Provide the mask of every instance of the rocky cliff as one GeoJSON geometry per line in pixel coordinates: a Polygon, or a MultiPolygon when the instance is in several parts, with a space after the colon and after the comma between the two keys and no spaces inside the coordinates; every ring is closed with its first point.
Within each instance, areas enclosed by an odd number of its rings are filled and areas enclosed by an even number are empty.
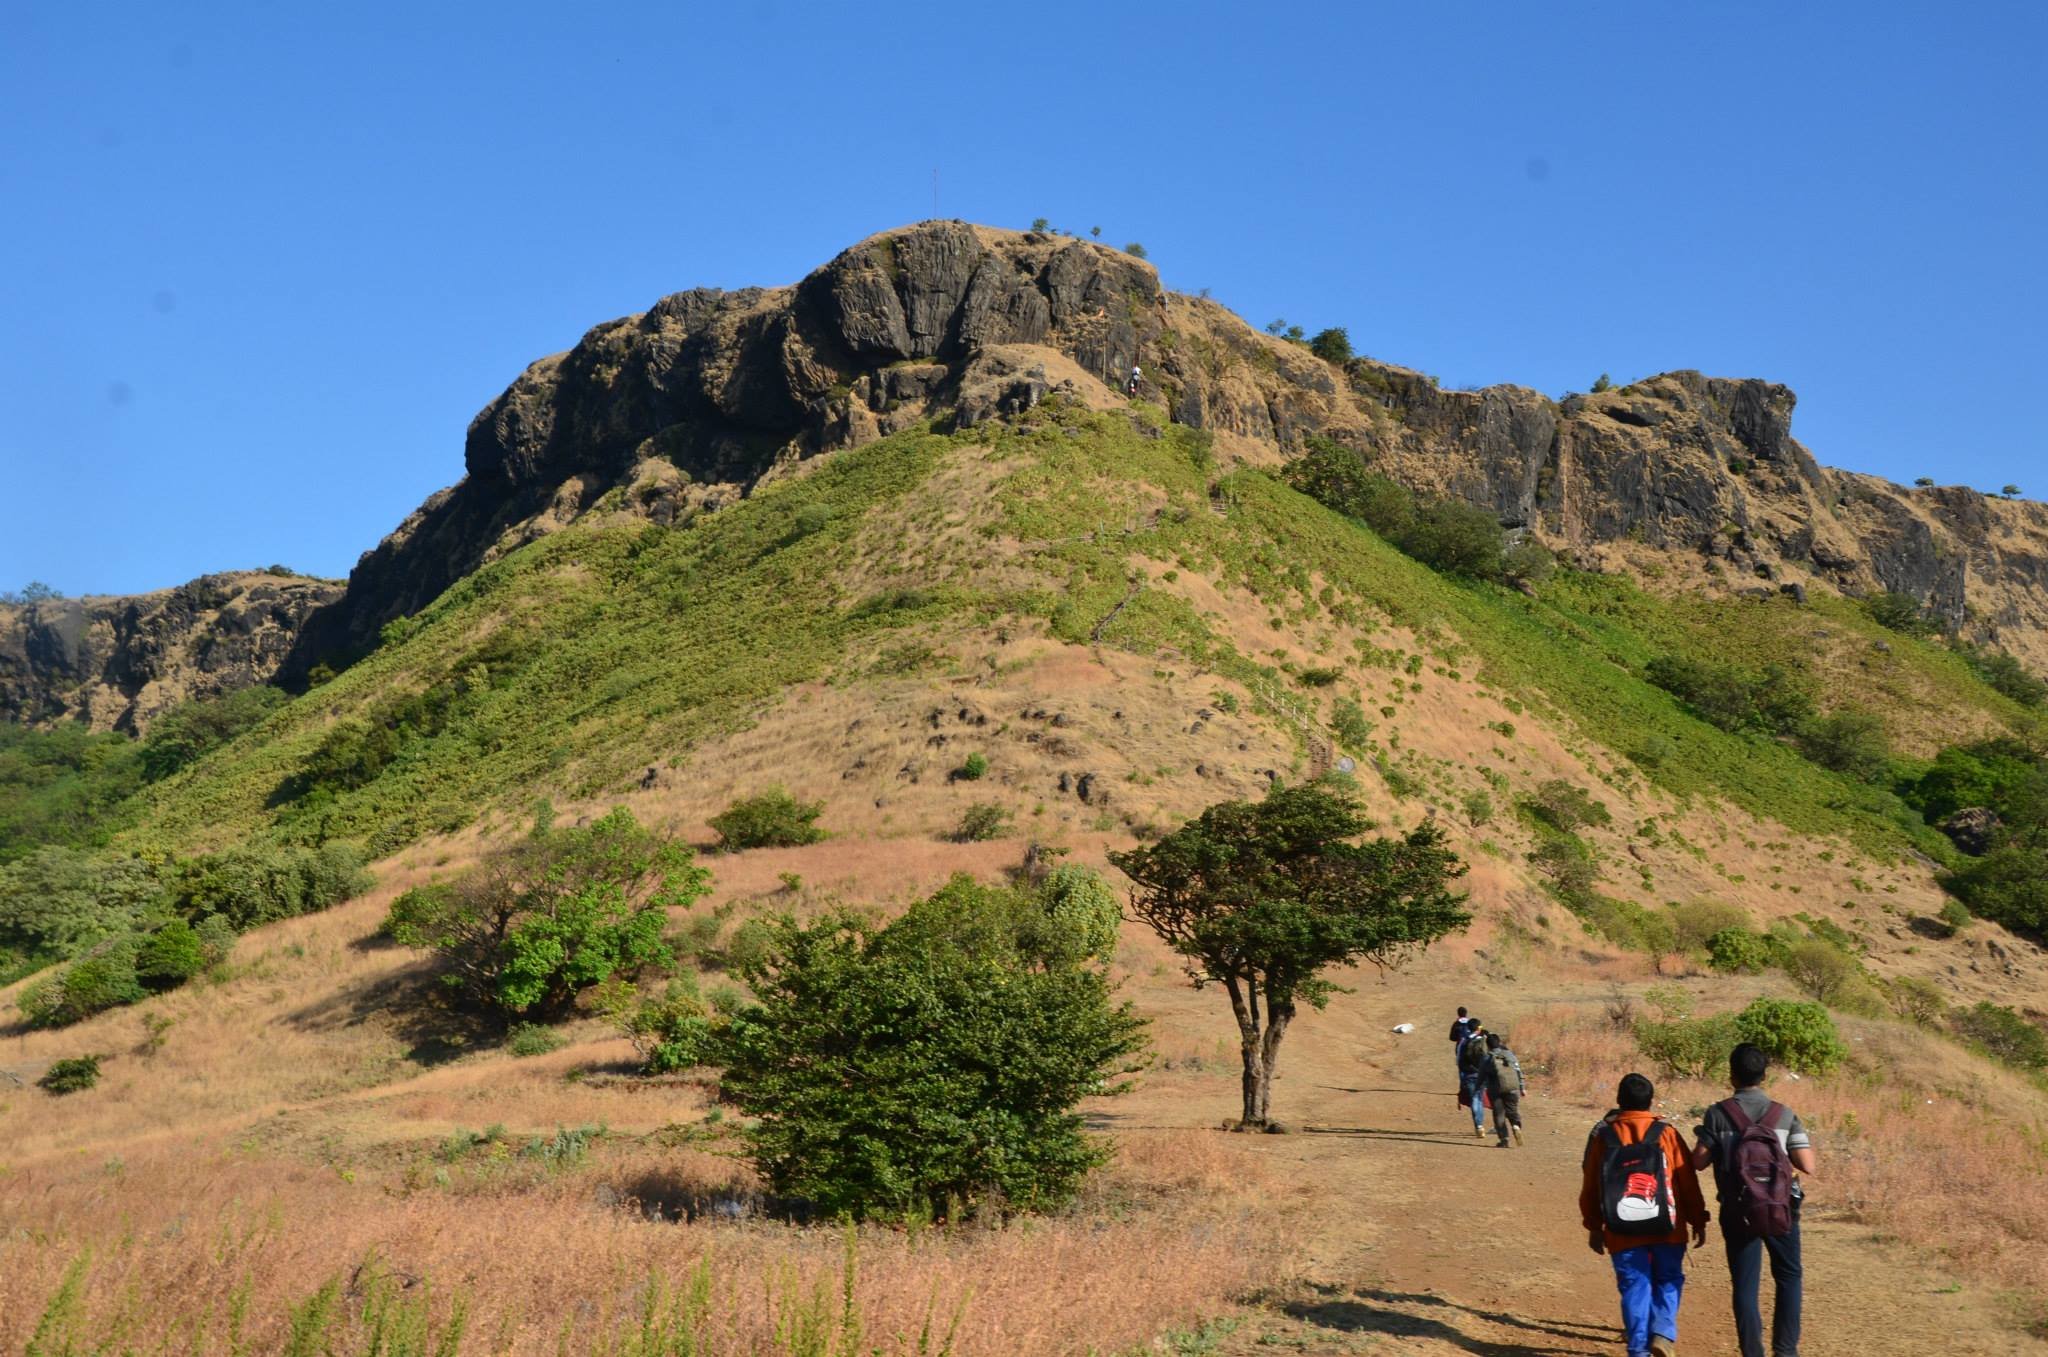
{"type": "Polygon", "coordinates": [[[185,700],[216,695],[269,680],[290,650],[309,614],[342,598],[342,586],[334,581],[252,572],[208,575],[176,588],[139,596],[49,600],[24,606],[0,606],[0,719],[31,722],[79,719],[98,729],[140,730],[154,715],[185,700]]]}
{"type": "Polygon", "coordinates": [[[470,425],[463,482],[434,496],[356,567],[343,600],[313,616],[286,666],[292,675],[372,646],[382,622],[417,609],[474,567],[597,506],[614,505],[664,520],[713,508],[806,460],[931,418],[966,424],[1024,409],[1054,389],[1097,405],[1116,402],[1133,363],[1142,366],[1141,393],[1182,422],[1215,431],[1226,455],[1270,463],[1319,432],[1348,443],[1401,480],[1479,502],[1587,563],[1622,568],[1656,555],[1667,578],[1687,587],[1766,589],[1817,584],[1854,593],[1890,588],[1922,597],[1953,623],[2048,669],[2048,508],[1954,488],[1914,490],[1822,467],[1790,434],[1794,395],[1783,386],[1680,372],[1561,402],[1516,386],[1449,392],[1419,373],[1365,358],[1337,365],[1248,327],[1217,303],[1166,291],[1149,263],[1082,240],[934,221],[864,240],[791,288],[679,292],[643,314],[597,326],[572,351],[536,362],[470,425]]]}
{"type": "Polygon", "coordinates": [[[180,697],[273,677],[292,682],[372,648],[385,621],[416,611],[477,566],[597,508],[671,521],[715,509],[817,456],[930,420],[963,426],[1025,410],[1052,391],[1095,405],[1119,405],[1133,364],[1141,367],[1140,395],[1183,423],[1213,431],[1225,457],[1273,465],[1317,433],[1337,439],[1403,482],[1480,503],[1591,567],[1646,570],[1673,588],[1895,590],[1919,597],[1970,636],[2002,645],[2048,672],[2048,505],[1997,500],[1962,488],[1911,489],[1821,466],[1790,434],[1795,396],[1783,386],[1680,372],[1561,401],[1515,385],[1451,392],[1418,372],[1363,357],[1338,365],[1250,327],[1216,302],[1166,291],[1149,263],[1083,240],[938,221],[880,234],[856,245],[792,287],[686,291],[590,331],[571,351],[535,362],[469,426],[463,480],[433,496],[356,565],[343,593],[319,582],[217,575],[160,595],[0,612],[0,714],[28,720],[81,714],[101,725],[135,725],[180,697]]]}

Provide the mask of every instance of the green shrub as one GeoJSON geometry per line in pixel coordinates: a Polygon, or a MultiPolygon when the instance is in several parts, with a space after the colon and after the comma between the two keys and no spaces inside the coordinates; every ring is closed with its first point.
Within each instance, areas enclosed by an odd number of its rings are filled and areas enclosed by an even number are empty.
{"type": "Polygon", "coordinates": [[[539,1056],[561,1049],[567,1041],[555,1028],[539,1023],[523,1022],[513,1024],[507,1031],[504,1047],[514,1057],[523,1058],[539,1056]]]}
{"type": "Polygon", "coordinates": [[[2048,703],[2048,684],[2026,670],[2017,659],[2003,651],[1966,645],[1959,650],[1966,662],[1983,682],[2011,700],[2028,707],[2039,707],[2048,703]]]}
{"type": "Polygon", "coordinates": [[[1761,998],[1754,1001],[1735,1018],[1739,1039],[1760,1047],[1772,1061],[1802,1074],[1826,1074],[1845,1062],[1849,1053],[1825,1007],[1819,1003],[1761,998]]]}
{"type": "Polygon", "coordinates": [[[1531,814],[1556,830],[1571,833],[1585,827],[1610,825],[1612,817],[1606,806],[1581,788],[1565,779],[1552,779],[1540,784],[1524,804],[1531,814]]]}
{"type": "Polygon", "coordinates": [[[774,957],[744,976],[760,1001],[738,1013],[718,1044],[725,1062],[722,1093],[759,1122],[747,1133],[752,1158],[773,1191],[805,1200],[825,1215],[933,1218],[983,1206],[1047,1209],[1066,1202],[1107,1151],[1087,1135],[1075,1107],[1083,1097],[1107,1091],[1142,1046],[1142,1021],[1114,999],[1104,968],[1040,950],[1038,927],[1003,927],[1045,913],[1016,892],[958,879],[886,928],[843,914],[812,925],[780,924],[774,957]]]}
{"type": "Polygon", "coordinates": [[[643,1074],[670,1074],[716,1060],[716,1041],[720,1028],[702,999],[693,977],[686,975],[668,981],[658,996],[625,990],[606,1005],[611,1022],[630,1040],[640,1059],[643,1074]]]}
{"type": "Polygon", "coordinates": [[[100,1065],[101,1057],[94,1054],[54,1061],[37,1081],[39,1087],[54,1095],[60,1096],[80,1091],[90,1090],[97,1085],[101,1072],[100,1065]]]}
{"type": "Polygon", "coordinates": [[[169,921],[141,939],[135,954],[134,967],[136,976],[145,988],[158,991],[176,988],[207,968],[216,958],[211,958],[205,941],[194,926],[181,918],[169,921]]]}
{"type": "Polygon", "coordinates": [[[989,765],[984,755],[977,753],[970,753],[956,771],[956,775],[959,779],[973,781],[982,779],[986,775],[989,765]]]}
{"type": "Polygon", "coordinates": [[[1306,440],[1304,452],[1283,470],[1288,483],[1339,513],[1355,519],[1406,554],[1440,572],[1493,581],[1506,578],[1506,534],[1495,515],[1461,500],[1421,497],[1391,478],[1367,470],[1360,453],[1319,434],[1306,440]]]}
{"type": "Polygon", "coordinates": [[[1335,667],[1319,666],[1302,669],[1297,676],[1298,680],[1303,686],[1314,687],[1329,687],[1343,677],[1343,669],[1335,667]]]}
{"type": "Polygon", "coordinates": [[[1635,1036],[1644,1055],[1658,1063],[1666,1073],[1677,1077],[1706,1078],[1725,1071],[1729,1053],[1738,1042],[1736,1014],[1719,1014],[1700,1018],[1678,1017],[1662,1021],[1642,1020],[1635,1025],[1635,1036]]]}
{"type": "Polygon", "coordinates": [[[1874,621],[1888,629],[1910,635],[1922,636],[1932,634],[1937,628],[1937,621],[1925,603],[1909,594],[1888,591],[1867,597],[1863,603],[1865,610],[1874,621]]]}
{"type": "Polygon", "coordinates": [[[955,842],[977,842],[995,839],[1007,834],[1011,825],[1011,812],[1002,806],[991,803],[975,803],[968,807],[951,836],[955,842]]]}
{"type": "Polygon", "coordinates": [[[1747,931],[1751,921],[1747,911],[1738,906],[1714,900],[1696,900],[1673,905],[1670,910],[1671,922],[1679,947],[1687,951],[1707,951],[1714,936],[1726,930],[1747,931]]]}
{"type": "Polygon", "coordinates": [[[1809,994],[1825,1003],[1836,1003],[1845,989],[1862,976],[1862,968],[1856,959],[1831,942],[1817,937],[1796,939],[1786,947],[1778,962],[1792,981],[1809,994]]]}
{"type": "Polygon", "coordinates": [[[2038,936],[2048,934],[2048,827],[2030,826],[2018,831],[2007,831],[1991,851],[1943,877],[1942,884],[1974,914],[2038,936]]]}
{"type": "Polygon", "coordinates": [[[179,863],[169,870],[167,888],[172,907],[189,918],[216,915],[241,932],[272,922],[324,910],[361,892],[370,884],[362,848],[338,840],[314,847],[255,845],[232,849],[179,863]]]}
{"type": "Polygon", "coordinates": [[[1885,984],[1885,999],[1892,1012],[1901,1019],[1925,1027],[1935,1027],[1947,1012],[1948,1006],[1940,988],[1934,984],[1918,977],[1899,976],[1885,984]]]}
{"type": "Polygon", "coordinates": [[[1710,966],[1716,971],[1734,974],[1757,974],[1769,968],[1777,954],[1769,939],[1746,928],[1728,927],[1715,932],[1708,940],[1707,945],[1710,966]]]}
{"type": "Polygon", "coordinates": [[[68,723],[43,730],[6,720],[0,723],[0,865],[48,847],[89,848],[105,844],[113,831],[134,820],[133,796],[144,780],[137,746],[129,737],[115,732],[94,733],[82,724],[68,723]]]}
{"type": "Polygon", "coordinates": [[[261,684],[213,698],[185,703],[157,716],[140,746],[141,768],[146,781],[157,782],[185,768],[215,748],[256,727],[290,699],[281,689],[261,684]]]}
{"type": "Polygon", "coordinates": [[[1950,1018],[1958,1035],[2001,1062],[2026,1071],[2048,1070],[2048,1032],[2012,1009],[1984,1001],[1967,1010],[1959,1010],[1950,1018]]]}
{"type": "Polygon", "coordinates": [[[1476,789],[1465,794],[1461,802],[1461,808],[1470,827],[1477,828],[1490,822],[1494,814],[1494,804],[1490,795],[1484,789],[1476,789]]]}
{"type": "Polygon", "coordinates": [[[28,1025],[44,1028],[70,1025],[113,1008],[140,1001],[148,995],[135,970],[140,939],[132,935],[100,942],[61,971],[32,983],[18,995],[17,1005],[28,1025]]]}
{"type": "Polygon", "coordinates": [[[1891,768],[1891,753],[1882,721],[1871,713],[1853,708],[1844,708],[1806,722],[1795,732],[1795,741],[1802,753],[1816,764],[1860,781],[1875,782],[1885,778],[1891,768]]]}
{"type": "Polygon", "coordinates": [[[467,1003],[499,1015],[543,1020],[560,1017],[584,990],[652,964],[670,964],[674,956],[663,937],[669,908],[686,908],[708,891],[709,873],[695,865],[689,845],[639,826],[630,812],[621,807],[583,828],[554,828],[544,814],[527,837],[495,848],[478,868],[454,880],[411,889],[393,902],[382,931],[400,943],[431,952],[442,983],[467,1003]]]}
{"type": "Polygon", "coordinates": [[[800,802],[782,788],[772,788],[761,794],[735,801],[707,823],[719,836],[717,851],[730,852],[762,847],[802,846],[818,842],[827,836],[814,823],[822,812],[823,802],[800,802]]]}
{"type": "Polygon", "coordinates": [[[1968,907],[1959,900],[1951,899],[1943,904],[1936,917],[1945,926],[1951,936],[1972,922],[1972,916],[1968,907]]]}
{"type": "Polygon", "coordinates": [[[1352,698],[1340,698],[1334,703],[1331,725],[1341,746],[1355,752],[1363,752],[1370,743],[1374,727],[1359,703],[1352,698]]]}
{"type": "Polygon", "coordinates": [[[1703,720],[1728,732],[1786,733],[1799,729],[1814,716],[1814,702],[1805,680],[1779,664],[1769,664],[1759,673],[1679,656],[1665,656],[1652,659],[1645,668],[1645,679],[1675,696],[1703,720]]]}
{"type": "Polygon", "coordinates": [[[1599,870],[1589,848],[1575,836],[1564,835],[1542,841],[1529,856],[1529,860],[1548,880],[1554,892],[1568,904],[1573,904],[1591,893],[1599,878],[1599,870]]]}

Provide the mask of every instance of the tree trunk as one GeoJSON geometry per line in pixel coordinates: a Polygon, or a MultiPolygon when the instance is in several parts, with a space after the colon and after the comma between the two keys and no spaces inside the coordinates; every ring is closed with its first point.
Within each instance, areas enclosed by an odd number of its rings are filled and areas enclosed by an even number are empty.
{"type": "Polygon", "coordinates": [[[1259,1130],[1265,1126],[1265,1109],[1270,1087],[1270,1079],[1259,1009],[1257,981],[1240,981],[1233,976],[1225,981],[1241,1036],[1242,1078],[1242,1114],[1239,1130],[1259,1130]]]}
{"type": "Polygon", "coordinates": [[[1284,1033],[1295,1013],[1292,1003],[1269,1004],[1266,1025],[1261,1041],[1260,1080],[1257,1103],[1257,1117],[1260,1128],[1270,1128],[1270,1105],[1271,1083],[1277,1068],[1277,1051],[1284,1033]]]}

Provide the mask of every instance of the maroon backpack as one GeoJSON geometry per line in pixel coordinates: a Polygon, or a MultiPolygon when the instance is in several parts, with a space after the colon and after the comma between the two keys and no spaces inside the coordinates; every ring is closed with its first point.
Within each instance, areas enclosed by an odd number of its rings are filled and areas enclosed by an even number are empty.
{"type": "Polygon", "coordinates": [[[1726,1170],[1727,1197],[1724,1206],[1730,1222],[1742,1233],[1757,1237],[1782,1237],[1793,1229],[1792,1204],[1793,1174],[1788,1155],[1776,1132],[1779,1124],[1788,1114],[1783,1106],[1773,1101],[1758,1120],[1751,1120],[1734,1098],[1719,1104],[1738,1134],[1729,1152],[1726,1170]]]}

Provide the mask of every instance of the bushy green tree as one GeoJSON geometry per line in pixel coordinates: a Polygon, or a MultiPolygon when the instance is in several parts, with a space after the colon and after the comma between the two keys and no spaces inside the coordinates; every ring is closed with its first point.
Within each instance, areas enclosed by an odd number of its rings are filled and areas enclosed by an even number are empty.
{"type": "Polygon", "coordinates": [[[1754,1001],[1736,1016],[1738,1038],[1761,1048],[1772,1061],[1802,1074],[1825,1074],[1843,1064],[1849,1053],[1825,1007],[1821,1003],[1761,998],[1754,1001]]]}
{"type": "Polygon", "coordinates": [[[136,935],[124,935],[97,943],[64,968],[32,982],[18,996],[17,1005],[25,1021],[32,1027],[48,1028],[71,1025],[118,1006],[137,1002],[148,996],[135,967],[142,939],[136,935]]]}
{"type": "Polygon", "coordinates": [[[887,928],[842,913],[808,926],[783,922],[769,957],[744,973],[759,1002],[738,1012],[717,1044],[725,1064],[722,1093],[759,1121],[748,1133],[755,1164],[775,1191],[806,1200],[826,1215],[931,1217],[983,1203],[1041,1210],[1062,1204],[1105,1155],[1073,1109],[1083,1097],[1109,1091],[1143,1046],[1143,1025],[1127,1004],[1117,1004],[1105,968],[1045,925],[1075,903],[1075,891],[1024,893],[958,878],[887,928]]]}
{"type": "Polygon", "coordinates": [[[1965,903],[1972,913],[2038,936],[2048,935],[2048,827],[2035,825],[2002,834],[1990,853],[1969,861],[1943,878],[1943,886],[1965,903]]]}
{"type": "MultiPolygon", "coordinates": [[[[1404,553],[1440,572],[1498,582],[1509,577],[1509,550],[1505,531],[1494,514],[1460,500],[1419,496],[1390,478],[1367,470],[1360,453],[1324,436],[1312,436],[1306,442],[1303,454],[1288,464],[1283,472],[1290,485],[1337,512],[1357,520],[1404,553]]],[[[1516,556],[1519,570],[1534,568],[1527,556],[1516,556]]]]}
{"type": "Polygon", "coordinates": [[[1360,961],[1389,964],[1469,924],[1470,916],[1451,884],[1465,871],[1435,826],[1426,823],[1402,837],[1361,839],[1371,827],[1350,794],[1332,783],[1278,789],[1259,802],[1226,802],[1211,807],[1152,846],[1110,854],[1110,860],[1132,880],[1131,913],[1178,952],[1197,988],[1216,982],[1226,989],[1240,1032],[1244,1128],[1268,1125],[1271,1084],[1281,1040],[1302,1003],[1321,1008],[1336,989],[1324,971],[1360,961]]]}
{"type": "Polygon", "coordinates": [[[823,811],[823,802],[801,802],[779,787],[735,801],[707,823],[719,836],[717,851],[730,852],[762,847],[802,846],[825,839],[826,833],[814,823],[823,811]]]}
{"type": "Polygon", "coordinates": [[[1716,971],[1734,974],[1760,974],[1773,963],[1777,954],[1769,938],[1743,927],[1726,927],[1711,935],[1707,943],[1710,965],[1716,971]]]}
{"type": "Polygon", "coordinates": [[[137,857],[104,857],[65,847],[45,847],[0,869],[0,945],[28,958],[53,959],[68,956],[98,940],[135,931],[145,916],[161,907],[163,891],[156,866],[137,857]]]}
{"type": "Polygon", "coordinates": [[[454,880],[408,890],[393,903],[382,930],[399,943],[433,952],[441,981],[463,1000],[502,1018],[552,1019],[565,1013],[580,993],[609,979],[673,960],[664,936],[667,909],[687,907],[708,890],[709,873],[695,865],[689,845],[641,826],[621,807],[585,827],[557,828],[544,815],[525,838],[495,848],[478,868],[454,880]]]}
{"type": "Polygon", "coordinates": [[[1316,356],[1329,362],[1341,365],[1350,361],[1353,356],[1353,349],[1346,329],[1342,327],[1331,327],[1318,332],[1309,340],[1309,347],[1316,356]]]}

